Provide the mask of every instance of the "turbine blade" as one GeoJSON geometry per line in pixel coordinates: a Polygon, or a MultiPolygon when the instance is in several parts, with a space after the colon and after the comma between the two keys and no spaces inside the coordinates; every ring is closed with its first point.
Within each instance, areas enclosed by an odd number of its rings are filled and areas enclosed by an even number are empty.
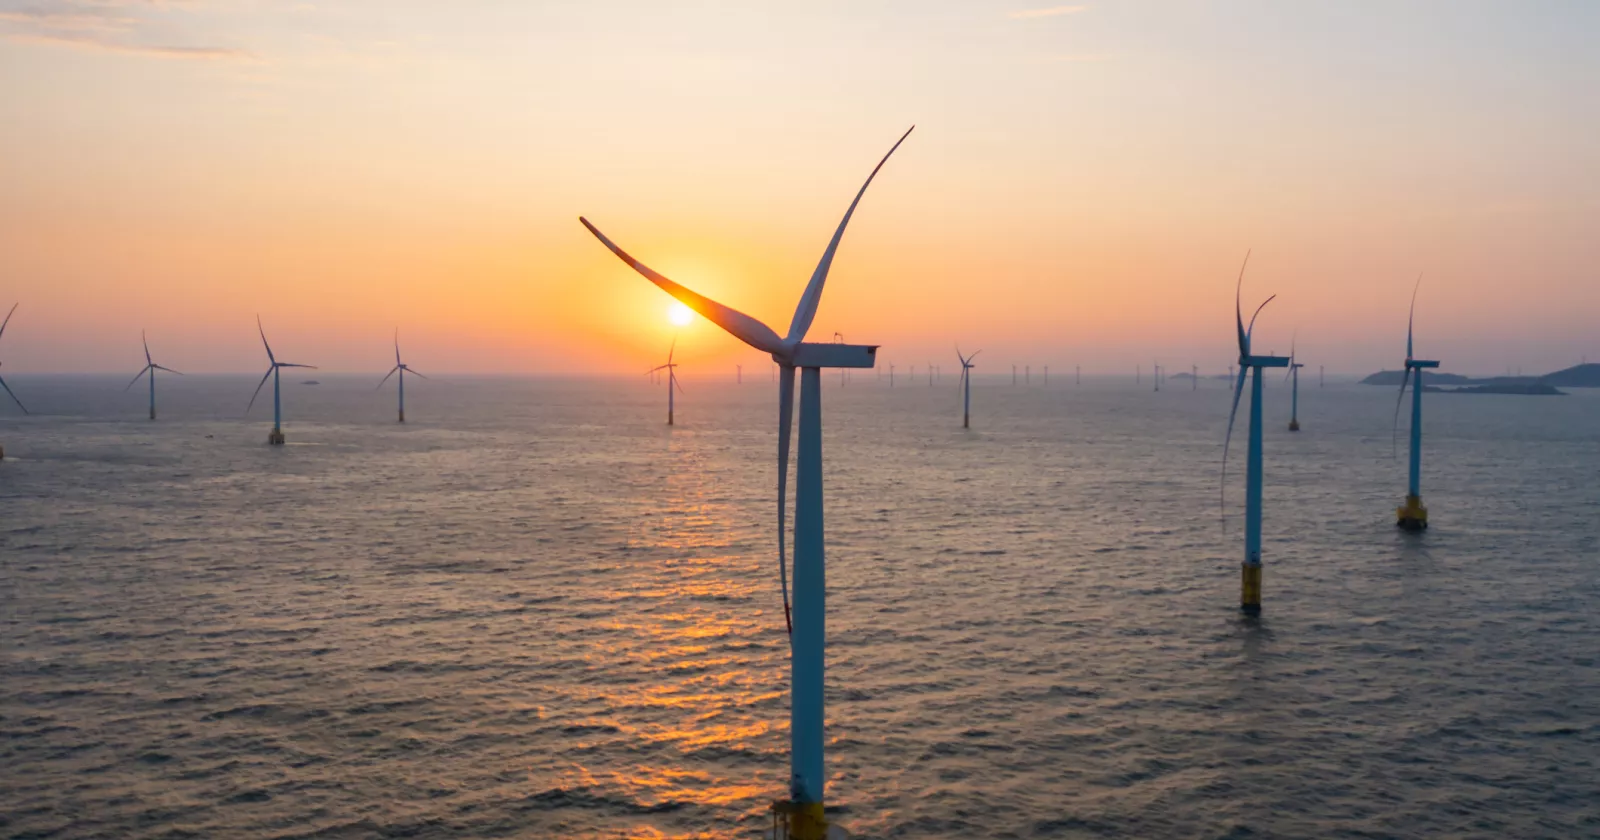
{"type": "Polygon", "coordinates": [[[0,378],[0,385],[18,406],[23,412],[26,415],[30,413],[12,391],[2,378],[0,378]]]}
{"type": "Polygon", "coordinates": [[[669,356],[667,362],[668,366],[672,365],[674,353],[675,353],[676,336],[675,336],[669,347],[669,356]]]}
{"type": "Polygon", "coordinates": [[[623,261],[680,302],[754,348],[771,353],[784,353],[783,342],[771,328],[751,317],[703,296],[665,277],[636,260],[616,245],[584,218],[580,216],[580,221],[590,232],[623,261]]]}
{"type": "Polygon", "coordinates": [[[258,329],[269,357],[269,362],[274,364],[276,363],[275,358],[271,350],[264,333],[264,328],[262,327],[261,320],[258,314],[258,329]]]}
{"type": "Polygon", "coordinates": [[[1231,432],[1235,422],[1238,407],[1241,400],[1243,387],[1248,369],[1241,361],[1237,382],[1235,383],[1234,394],[1226,433],[1219,491],[1219,510],[1223,529],[1226,530],[1226,514],[1225,507],[1226,485],[1226,472],[1227,462],[1231,440],[1231,432]]]}
{"type": "Polygon", "coordinates": [[[670,384],[675,385],[677,388],[680,394],[685,393],[680,381],[676,379],[675,372],[675,371],[669,373],[670,384]]]}
{"type": "Polygon", "coordinates": [[[289,363],[277,363],[276,367],[293,368],[301,368],[316,369],[316,366],[303,364],[289,363]]]}
{"type": "Polygon", "coordinates": [[[1418,291],[1420,287],[1421,274],[1420,272],[1415,284],[1408,317],[1408,327],[1406,358],[1409,362],[1413,357],[1413,332],[1415,303],[1418,291]]]}
{"type": "Polygon", "coordinates": [[[1251,253],[1251,249],[1247,249],[1247,253],[1241,266],[1236,285],[1236,324],[1239,349],[1241,358],[1248,355],[1248,337],[1242,319],[1241,297],[1242,289],[1242,281],[1251,253]]]}
{"type": "Polygon", "coordinates": [[[778,451],[778,539],[780,553],[780,584],[782,589],[787,631],[792,641],[792,617],[788,591],[785,543],[786,490],[788,473],[788,463],[792,424],[795,370],[793,366],[783,365],[780,369],[780,389],[778,451]]]}
{"type": "Polygon", "coordinates": [[[1253,314],[1250,324],[1246,331],[1246,345],[1248,346],[1250,338],[1253,336],[1253,327],[1257,317],[1267,304],[1276,298],[1274,294],[1264,301],[1253,314]]]}
{"type": "Polygon", "coordinates": [[[2,336],[6,326],[8,324],[11,317],[14,313],[20,302],[14,303],[13,307],[9,310],[7,315],[4,321],[0,321],[0,336],[2,336]]]}
{"type": "Polygon", "coordinates": [[[397,368],[401,363],[401,359],[400,350],[398,344],[398,329],[396,329],[394,341],[395,343],[396,362],[397,368]]]}
{"type": "Polygon", "coordinates": [[[125,392],[131,389],[132,385],[137,383],[139,379],[143,377],[150,369],[150,365],[145,366],[147,367],[141,369],[141,370],[125,387],[125,392]]]}
{"type": "Polygon", "coordinates": [[[381,389],[382,385],[386,383],[388,379],[392,377],[395,373],[402,369],[397,365],[390,370],[375,388],[375,390],[381,389]]]}
{"type": "Polygon", "coordinates": [[[1405,369],[1395,409],[1392,427],[1392,458],[1397,458],[1398,448],[1397,444],[1398,436],[1398,420],[1403,403],[1406,388],[1412,373],[1412,369],[1408,364],[1405,369]]]}
{"type": "Polygon", "coordinates": [[[855,209],[870,184],[882,167],[914,129],[913,125],[891,148],[872,171],[850,205],[812,276],[799,302],[786,339],[787,343],[793,345],[803,340],[813,321],[820,303],[824,285],[837,249],[855,209]]]}
{"type": "Polygon", "coordinates": [[[142,329],[141,333],[141,337],[147,361],[147,365],[153,363],[148,347],[147,337],[142,329]]]}
{"type": "Polygon", "coordinates": [[[180,375],[186,375],[181,372],[156,364],[152,364],[151,367],[164,371],[175,374],[180,375]]]}
{"type": "Polygon", "coordinates": [[[248,415],[250,410],[253,406],[253,402],[259,394],[261,389],[269,378],[272,376],[276,368],[270,366],[269,369],[263,377],[247,405],[246,415],[248,415]]]}
{"type": "Polygon", "coordinates": [[[408,367],[402,369],[405,373],[409,373],[415,376],[425,379],[429,379],[430,378],[412,369],[408,367]]]}
{"type": "Polygon", "coordinates": [[[981,349],[978,351],[976,351],[968,357],[966,361],[970,365],[973,360],[982,352],[981,349]]]}

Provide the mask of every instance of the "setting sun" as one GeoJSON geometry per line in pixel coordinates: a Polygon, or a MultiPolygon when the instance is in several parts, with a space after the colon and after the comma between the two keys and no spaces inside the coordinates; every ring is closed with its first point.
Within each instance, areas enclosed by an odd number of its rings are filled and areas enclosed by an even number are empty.
{"type": "Polygon", "coordinates": [[[669,307],[668,314],[668,318],[671,323],[676,326],[685,326],[689,324],[693,316],[693,312],[688,307],[681,303],[674,303],[669,307]]]}

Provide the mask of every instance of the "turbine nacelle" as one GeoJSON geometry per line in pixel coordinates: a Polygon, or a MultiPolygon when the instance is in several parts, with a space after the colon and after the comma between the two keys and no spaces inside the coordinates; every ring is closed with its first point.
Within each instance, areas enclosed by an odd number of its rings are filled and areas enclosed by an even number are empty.
{"type": "Polygon", "coordinates": [[[1260,356],[1250,355],[1241,357],[1240,362],[1242,367],[1281,368],[1289,367],[1292,357],[1274,356],[1260,356]]]}
{"type": "Polygon", "coordinates": [[[851,345],[839,343],[808,343],[803,342],[795,345],[787,360],[775,352],[771,356],[781,365],[787,364],[797,367],[836,368],[874,368],[878,345],[851,345]]]}
{"type": "Polygon", "coordinates": [[[1440,366],[1440,362],[1436,360],[1420,360],[1408,359],[1405,363],[1406,368],[1411,369],[1415,369],[1436,368],[1440,366]]]}

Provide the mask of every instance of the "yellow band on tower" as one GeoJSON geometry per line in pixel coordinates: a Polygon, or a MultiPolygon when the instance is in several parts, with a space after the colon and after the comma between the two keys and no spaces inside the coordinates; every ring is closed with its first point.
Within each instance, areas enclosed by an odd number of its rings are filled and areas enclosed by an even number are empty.
{"type": "Polygon", "coordinates": [[[1261,601],[1261,581],[1262,567],[1258,564],[1244,563],[1242,569],[1241,606],[1248,609],[1259,609],[1261,601]]]}

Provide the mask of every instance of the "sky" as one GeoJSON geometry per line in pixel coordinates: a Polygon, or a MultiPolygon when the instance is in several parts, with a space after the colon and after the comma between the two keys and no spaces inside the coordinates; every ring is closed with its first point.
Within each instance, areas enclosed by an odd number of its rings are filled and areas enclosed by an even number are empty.
{"type": "Polygon", "coordinates": [[[611,255],[577,223],[581,213],[653,269],[785,331],[795,303],[854,192],[901,132],[918,126],[867,192],[840,247],[811,337],[882,345],[880,364],[952,366],[957,343],[1001,371],[1011,363],[1122,374],[1138,365],[1220,372],[1234,359],[1233,285],[1247,249],[1246,307],[1276,293],[1257,326],[1256,348],[1349,374],[1399,366],[1408,302],[1418,275],[1417,352],[1461,373],[1541,372],[1600,357],[1600,49],[1600,4],[1584,2],[1161,0],[1067,4],[930,0],[493,2],[205,0],[0,0],[0,307],[21,303],[0,345],[6,373],[137,371],[143,329],[159,362],[188,373],[264,370],[257,315],[281,357],[331,370],[383,374],[397,328],[410,365],[431,373],[635,373],[660,362],[675,337],[686,380],[764,361],[704,320],[673,327],[666,296],[611,255]]]}

